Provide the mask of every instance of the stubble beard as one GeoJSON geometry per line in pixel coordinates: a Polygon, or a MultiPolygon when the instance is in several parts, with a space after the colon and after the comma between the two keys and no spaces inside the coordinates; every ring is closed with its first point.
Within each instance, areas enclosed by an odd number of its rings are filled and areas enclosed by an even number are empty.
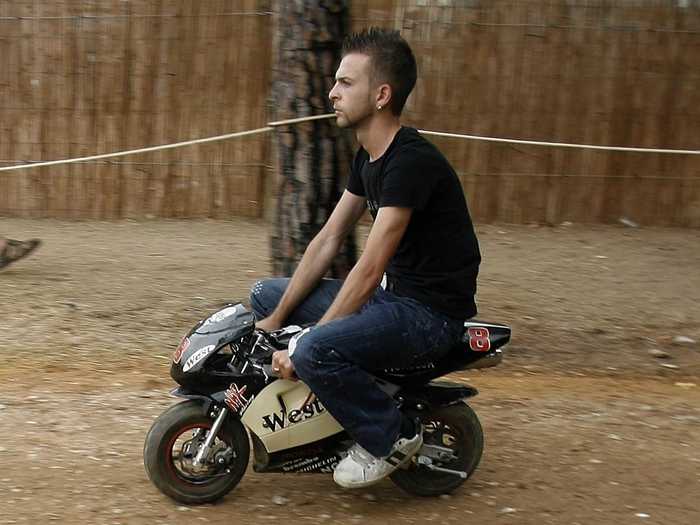
{"type": "Polygon", "coordinates": [[[366,109],[356,117],[351,117],[345,112],[341,110],[341,115],[337,116],[336,122],[338,127],[342,128],[355,129],[359,127],[373,116],[374,112],[371,105],[368,105],[366,109]]]}
{"type": "Polygon", "coordinates": [[[338,117],[337,123],[339,127],[343,128],[354,129],[358,128],[372,116],[372,112],[366,112],[359,116],[354,118],[348,117],[344,113],[342,117],[338,117]]]}

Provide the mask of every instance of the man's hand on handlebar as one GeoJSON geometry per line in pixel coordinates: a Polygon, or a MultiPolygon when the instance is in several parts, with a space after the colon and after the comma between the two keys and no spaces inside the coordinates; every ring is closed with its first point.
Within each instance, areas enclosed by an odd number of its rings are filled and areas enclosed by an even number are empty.
{"type": "Polygon", "coordinates": [[[287,379],[295,381],[298,380],[296,375],[294,366],[288,354],[288,351],[284,350],[285,351],[277,351],[272,354],[272,372],[277,376],[283,379],[287,379]]]}
{"type": "Polygon", "coordinates": [[[263,331],[270,332],[280,329],[282,327],[282,323],[279,322],[270,316],[263,319],[255,323],[255,327],[258,329],[262,329],[263,331]]]}

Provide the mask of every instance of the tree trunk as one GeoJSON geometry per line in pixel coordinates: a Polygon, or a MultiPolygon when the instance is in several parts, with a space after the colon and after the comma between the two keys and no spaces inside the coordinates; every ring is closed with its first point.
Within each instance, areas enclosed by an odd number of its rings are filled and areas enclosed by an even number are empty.
{"type": "MultiPolygon", "coordinates": [[[[342,194],[352,159],[352,141],[348,132],[338,128],[333,118],[276,129],[275,135],[277,196],[271,247],[274,275],[290,276],[294,271],[307,245],[325,223],[342,194]]],[[[275,120],[317,115],[332,112],[328,94],[333,85],[335,72],[340,60],[341,44],[349,26],[349,13],[348,0],[295,0],[275,2],[275,53],[270,106],[275,120]]],[[[331,277],[343,278],[356,262],[356,246],[354,232],[348,238],[330,270],[331,277]]]]}

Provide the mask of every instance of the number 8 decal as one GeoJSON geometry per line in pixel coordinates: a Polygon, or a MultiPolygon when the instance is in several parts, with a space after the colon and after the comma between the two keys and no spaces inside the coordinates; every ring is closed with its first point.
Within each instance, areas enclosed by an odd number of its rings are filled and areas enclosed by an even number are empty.
{"type": "Polygon", "coordinates": [[[484,327],[475,328],[471,327],[468,329],[469,343],[471,350],[478,352],[488,352],[491,346],[488,329],[484,327]]]}

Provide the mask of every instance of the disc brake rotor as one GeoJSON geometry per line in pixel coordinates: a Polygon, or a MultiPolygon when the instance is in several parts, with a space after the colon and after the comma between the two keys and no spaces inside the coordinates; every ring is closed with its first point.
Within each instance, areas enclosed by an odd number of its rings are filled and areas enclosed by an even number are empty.
{"type": "Polygon", "coordinates": [[[204,481],[209,478],[226,474],[229,465],[235,454],[231,448],[222,440],[216,438],[207,462],[202,465],[195,466],[193,462],[206,437],[206,430],[202,428],[193,430],[191,438],[179,444],[180,439],[185,436],[178,436],[173,445],[171,452],[173,463],[177,471],[185,478],[191,481],[204,481]]]}

